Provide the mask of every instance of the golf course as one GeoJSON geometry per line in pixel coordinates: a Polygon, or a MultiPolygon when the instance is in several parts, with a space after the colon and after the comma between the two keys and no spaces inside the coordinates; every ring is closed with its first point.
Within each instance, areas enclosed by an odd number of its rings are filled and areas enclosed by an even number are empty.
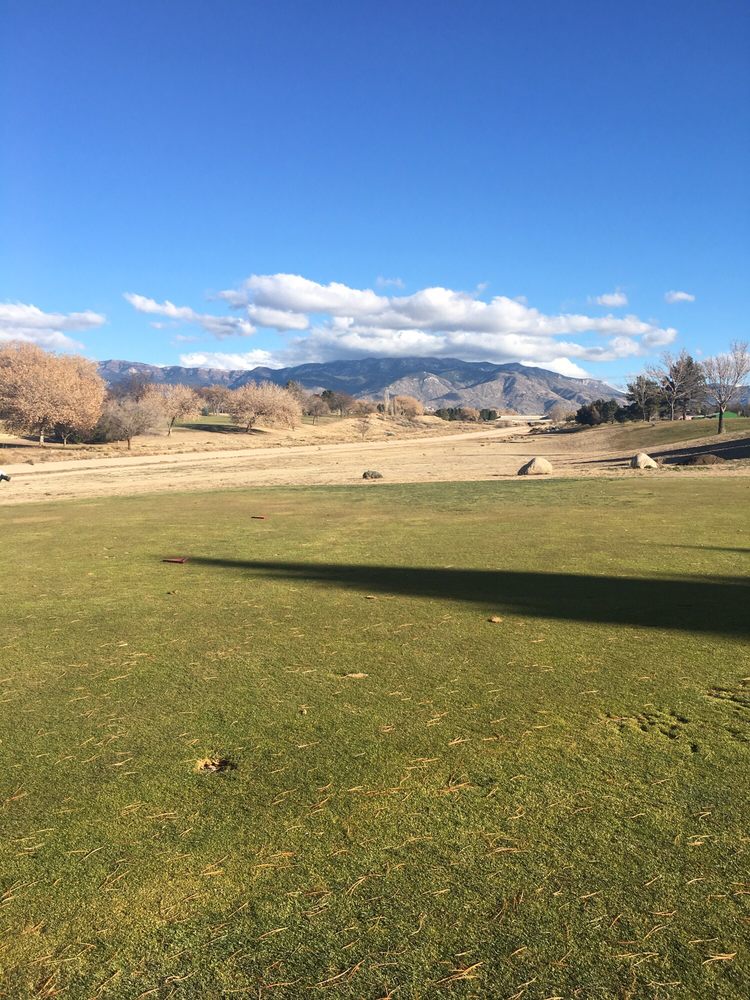
{"type": "Polygon", "coordinates": [[[371,1000],[449,997],[513,1000],[695,1000],[745,997],[750,983],[747,820],[750,813],[750,477],[664,475],[651,477],[243,488],[36,502],[3,507],[0,656],[0,996],[11,998],[331,997],[371,1000]]]}

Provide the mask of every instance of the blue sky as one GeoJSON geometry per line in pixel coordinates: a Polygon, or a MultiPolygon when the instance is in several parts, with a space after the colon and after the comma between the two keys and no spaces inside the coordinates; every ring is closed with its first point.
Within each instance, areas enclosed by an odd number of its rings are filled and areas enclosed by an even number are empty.
{"type": "Polygon", "coordinates": [[[630,3],[381,0],[376,3],[205,0],[0,0],[0,340],[19,337],[100,359],[114,357],[168,364],[198,362],[234,367],[371,355],[433,354],[499,361],[519,360],[620,382],[667,348],[710,354],[747,335],[750,217],[750,9],[745,0],[636,0],[630,3]]]}

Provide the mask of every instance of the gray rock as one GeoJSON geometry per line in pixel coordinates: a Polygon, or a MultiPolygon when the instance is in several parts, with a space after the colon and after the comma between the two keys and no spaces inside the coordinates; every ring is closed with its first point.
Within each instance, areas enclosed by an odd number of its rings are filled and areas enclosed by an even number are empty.
{"type": "Polygon", "coordinates": [[[368,480],[382,479],[383,475],[379,472],[374,470],[366,470],[363,474],[362,478],[368,480]]]}

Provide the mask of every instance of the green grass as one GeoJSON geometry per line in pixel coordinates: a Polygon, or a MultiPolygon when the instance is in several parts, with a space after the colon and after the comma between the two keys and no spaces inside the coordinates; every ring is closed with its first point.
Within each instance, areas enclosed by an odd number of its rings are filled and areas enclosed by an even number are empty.
{"type": "Polygon", "coordinates": [[[8,508],[2,512],[0,723],[0,997],[256,997],[419,998],[740,998],[748,994],[747,903],[748,733],[748,591],[750,479],[578,481],[246,491],[129,498],[8,508]],[[217,753],[238,765],[224,774],[195,774],[195,760],[217,753]],[[192,557],[185,566],[160,562],[177,553],[192,557]]]}
{"type": "MultiPolygon", "coordinates": [[[[688,421],[662,421],[651,423],[635,423],[594,428],[586,431],[591,437],[592,447],[596,447],[594,435],[606,437],[606,447],[624,448],[664,446],[704,438],[710,439],[715,438],[718,445],[725,439],[717,434],[718,421],[714,419],[699,419],[688,421]]],[[[744,416],[725,419],[725,429],[727,434],[744,432],[750,434],[750,419],[744,416]]]]}

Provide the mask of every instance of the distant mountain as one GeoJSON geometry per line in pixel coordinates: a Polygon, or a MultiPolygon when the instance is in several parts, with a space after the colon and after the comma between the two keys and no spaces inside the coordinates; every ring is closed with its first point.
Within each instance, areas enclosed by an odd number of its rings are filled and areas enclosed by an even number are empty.
{"type": "Polygon", "coordinates": [[[101,362],[99,367],[102,377],[112,386],[134,375],[146,376],[159,383],[182,384],[198,387],[216,384],[236,388],[250,381],[270,381],[282,385],[293,379],[310,391],[332,390],[347,393],[359,398],[381,398],[383,393],[413,395],[430,408],[466,406],[512,410],[522,414],[543,413],[559,402],[568,403],[574,408],[598,398],[623,400],[623,393],[598,380],[573,378],[542,369],[514,363],[498,365],[487,362],[466,362],[455,359],[412,357],[408,358],[371,358],[306,364],[280,369],[261,368],[227,371],[209,368],[163,367],[136,362],[113,360],[101,362]]]}

